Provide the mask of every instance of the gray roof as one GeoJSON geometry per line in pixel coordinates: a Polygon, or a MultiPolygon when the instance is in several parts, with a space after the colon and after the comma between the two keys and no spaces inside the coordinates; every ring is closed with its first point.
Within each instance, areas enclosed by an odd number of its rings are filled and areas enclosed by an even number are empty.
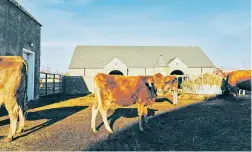
{"type": "Polygon", "coordinates": [[[158,60],[156,64],[154,65],[157,67],[163,67],[168,66],[167,62],[163,59],[162,55],[160,55],[158,60]]]}
{"type": "Polygon", "coordinates": [[[189,67],[213,68],[216,66],[212,62],[202,50],[200,47],[192,46],[133,46],[88,46],[80,45],[76,47],[73,55],[71,61],[69,68],[72,69],[95,68],[102,68],[114,58],[117,58],[124,63],[125,63],[128,68],[150,68],[155,66],[161,54],[163,59],[167,62],[172,58],[177,57],[189,67]]]}
{"type": "Polygon", "coordinates": [[[43,25],[39,22],[39,21],[34,18],[36,17],[34,17],[23,7],[15,0],[7,0],[16,6],[17,7],[28,16],[37,23],[41,26],[43,25]]]}

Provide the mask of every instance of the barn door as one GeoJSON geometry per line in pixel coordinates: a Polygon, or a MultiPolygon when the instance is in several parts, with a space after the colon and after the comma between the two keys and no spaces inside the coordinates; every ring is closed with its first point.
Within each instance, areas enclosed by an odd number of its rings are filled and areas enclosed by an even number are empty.
{"type": "Polygon", "coordinates": [[[33,100],[34,98],[34,83],[35,67],[35,53],[31,51],[24,49],[23,50],[23,57],[26,61],[28,65],[28,79],[27,86],[28,84],[27,89],[27,95],[28,101],[33,100]]]}

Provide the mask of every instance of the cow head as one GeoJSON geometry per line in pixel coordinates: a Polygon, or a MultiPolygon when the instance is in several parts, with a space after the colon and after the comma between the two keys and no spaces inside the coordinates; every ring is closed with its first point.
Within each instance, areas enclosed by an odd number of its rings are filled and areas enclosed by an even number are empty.
{"type": "Polygon", "coordinates": [[[157,95],[162,95],[163,94],[164,80],[164,76],[162,74],[158,73],[153,76],[153,81],[154,87],[157,91],[157,95]]]}
{"type": "Polygon", "coordinates": [[[177,77],[175,75],[171,75],[169,76],[165,76],[164,79],[163,92],[165,93],[170,91],[171,90],[177,89],[178,84],[177,81],[177,77]]]}

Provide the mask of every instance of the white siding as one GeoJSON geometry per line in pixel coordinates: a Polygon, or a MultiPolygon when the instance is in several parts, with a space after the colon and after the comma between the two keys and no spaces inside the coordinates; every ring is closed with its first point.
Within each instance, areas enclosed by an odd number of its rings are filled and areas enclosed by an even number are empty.
{"type": "Polygon", "coordinates": [[[154,73],[154,68],[146,68],[146,75],[153,75],[154,73]]]}
{"type": "Polygon", "coordinates": [[[187,74],[192,75],[197,75],[201,74],[201,68],[188,68],[187,73],[187,74]]]}
{"type": "Polygon", "coordinates": [[[128,74],[130,76],[134,76],[141,75],[145,75],[145,68],[129,68],[128,71],[129,69],[128,74]]]}
{"type": "MultiPolygon", "coordinates": [[[[103,69],[85,69],[85,76],[94,76],[98,73],[100,72],[103,73],[108,73],[103,69]]],[[[83,74],[82,76],[84,76],[83,74]]],[[[84,73],[84,72],[83,71],[83,73],[84,73]]]]}
{"type": "Polygon", "coordinates": [[[208,72],[212,73],[215,68],[203,68],[203,73],[207,73],[208,72]]]}
{"type": "Polygon", "coordinates": [[[83,76],[84,74],[84,70],[82,69],[69,69],[69,75],[72,76],[83,76]]]}

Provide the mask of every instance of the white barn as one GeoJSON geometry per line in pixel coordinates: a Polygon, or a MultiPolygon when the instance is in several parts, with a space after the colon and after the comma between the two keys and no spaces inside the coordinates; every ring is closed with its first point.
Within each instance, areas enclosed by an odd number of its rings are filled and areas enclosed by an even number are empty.
{"type": "Polygon", "coordinates": [[[165,75],[176,74],[182,75],[186,74],[195,75],[207,72],[212,72],[215,66],[212,62],[200,47],[190,46],[125,46],[87,46],[81,45],[76,47],[73,55],[71,61],[69,68],[69,76],[83,76],[84,80],[87,86],[91,93],[93,89],[93,77],[99,72],[110,74],[120,74],[129,76],[142,75],[152,75],[156,73],[161,73],[165,75]]]}

